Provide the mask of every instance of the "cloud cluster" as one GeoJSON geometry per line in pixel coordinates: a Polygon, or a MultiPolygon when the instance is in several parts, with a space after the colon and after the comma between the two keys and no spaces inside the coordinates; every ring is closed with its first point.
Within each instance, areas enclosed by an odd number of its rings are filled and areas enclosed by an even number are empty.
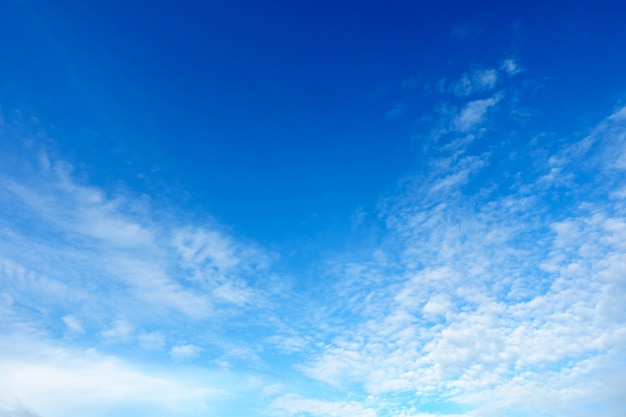
{"type": "MultiPolygon", "coordinates": [[[[516,182],[504,189],[486,182],[480,172],[492,162],[490,154],[471,155],[468,147],[456,147],[452,156],[438,155],[427,175],[410,182],[403,193],[383,203],[381,214],[387,229],[386,239],[371,258],[344,268],[334,266],[334,271],[343,271],[336,288],[338,297],[350,299],[353,319],[335,329],[335,337],[321,347],[301,369],[311,377],[337,389],[361,392],[362,398],[376,398],[378,416],[404,415],[397,410],[414,408],[414,415],[425,415],[430,403],[449,402],[467,410],[457,415],[474,416],[498,416],[514,410],[522,415],[578,415],[583,408],[588,415],[617,415],[626,409],[615,388],[626,371],[622,359],[626,353],[626,310],[621,302],[626,296],[626,207],[623,194],[615,194],[625,186],[620,165],[626,135],[625,108],[619,109],[602,121],[590,135],[534,162],[539,169],[523,173],[529,180],[516,182]],[[542,179],[557,166],[568,179],[565,183],[556,175],[550,183],[542,179]],[[568,203],[564,206],[553,205],[557,194],[567,195],[568,203]],[[475,177],[479,177],[483,187],[474,188],[475,177]],[[597,185],[592,193],[588,192],[589,184],[597,185]]],[[[528,155],[545,155],[529,147],[528,155]]]]}
{"type": "MultiPolygon", "coordinates": [[[[626,308],[626,180],[626,108],[618,108],[585,137],[549,149],[536,141],[513,143],[499,131],[497,115],[516,111],[504,82],[522,71],[516,60],[508,59],[497,69],[475,67],[455,81],[439,83],[445,99],[427,133],[419,172],[404,178],[397,191],[379,202],[377,210],[380,239],[366,252],[331,255],[316,269],[319,286],[299,292],[273,278],[273,255],[210,221],[183,221],[181,213],[159,210],[147,199],[124,190],[108,191],[88,184],[74,168],[33,144],[0,169],[0,416],[20,417],[45,411],[46,417],[76,414],[99,407],[103,416],[123,405],[149,411],[151,415],[194,415],[211,413],[222,397],[239,407],[248,405],[269,415],[387,417],[484,417],[508,415],[593,416],[624,414],[626,405],[619,389],[626,384],[626,308]],[[16,398],[35,411],[10,403],[16,398]],[[277,302],[278,288],[290,290],[277,302]]],[[[359,211],[353,227],[364,227],[370,217],[359,211]]],[[[393,118],[406,110],[399,104],[393,118]]]]}
{"type": "Polygon", "coordinates": [[[176,312],[191,318],[202,318],[215,314],[216,306],[241,305],[259,300],[263,297],[244,280],[246,274],[257,274],[266,267],[269,257],[261,251],[237,242],[223,232],[205,225],[185,226],[169,219],[165,222],[156,220],[148,203],[122,192],[107,195],[103,190],[81,183],[68,165],[62,162],[51,162],[46,159],[46,164],[25,160],[22,164],[33,163],[31,175],[20,179],[7,173],[0,178],[3,212],[2,230],[3,240],[2,249],[6,291],[14,298],[28,300],[56,292],[66,308],[61,318],[70,330],[80,333],[87,330],[93,317],[83,317],[79,305],[90,301],[92,310],[102,307],[103,316],[98,320],[115,322],[112,328],[100,328],[100,335],[105,338],[126,337],[132,332],[132,311],[142,311],[148,306],[153,309],[176,312]],[[94,299],[94,292],[111,294],[117,297],[94,299]],[[114,311],[119,317],[105,317],[104,310],[114,311]]]}

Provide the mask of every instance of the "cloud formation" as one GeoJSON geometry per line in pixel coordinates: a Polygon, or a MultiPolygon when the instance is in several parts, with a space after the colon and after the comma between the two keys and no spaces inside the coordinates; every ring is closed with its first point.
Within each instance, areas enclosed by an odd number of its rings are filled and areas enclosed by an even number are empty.
{"type": "Polygon", "coordinates": [[[166,212],[149,200],[126,190],[109,190],[89,184],[76,169],[36,145],[13,156],[17,163],[0,167],[0,375],[0,415],[53,417],[97,409],[102,416],[125,404],[157,415],[204,415],[227,403],[270,415],[386,417],[493,417],[513,412],[523,415],[621,415],[626,407],[620,388],[626,384],[626,310],[623,306],[626,290],[626,107],[618,108],[581,138],[551,144],[504,134],[516,126],[502,117],[516,110],[509,77],[522,72],[517,61],[505,60],[499,69],[472,69],[441,89],[443,103],[435,112],[425,136],[420,168],[403,179],[397,189],[379,201],[374,214],[358,209],[351,230],[376,225],[377,239],[363,251],[328,253],[307,271],[289,271],[303,281],[291,286],[271,251],[238,237],[213,221],[184,221],[182,212],[166,212]],[[36,411],[13,405],[14,397],[36,411]],[[304,284],[307,272],[316,277],[304,284]]]}
{"type": "MultiPolygon", "coordinates": [[[[0,345],[1,400],[18,399],[46,417],[66,415],[95,406],[101,407],[103,415],[122,404],[134,404],[159,415],[156,411],[184,415],[206,408],[206,400],[222,389],[223,385],[201,381],[192,373],[173,374],[124,360],[141,348],[143,356],[171,352],[170,360],[185,360],[191,363],[207,348],[216,355],[223,354],[219,336],[246,309],[252,311],[272,305],[269,295],[273,291],[263,279],[272,257],[259,248],[239,241],[210,221],[190,223],[179,221],[175,215],[152,207],[149,201],[126,190],[105,191],[82,180],[80,173],[67,163],[50,157],[40,143],[31,143],[20,149],[13,147],[10,162],[0,167],[0,324],[3,336],[0,345]]],[[[30,413],[7,404],[5,415],[30,413]]]]}
{"type": "MultiPolygon", "coordinates": [[[[626,208],[623,195],[617,197],[613,190],[623,188],[620,163],[626,127],[621,107],[599,124],[590,135],[537,162],[541,168],[527,181],[507,189],[481,188],[469,191],[480,171],[493,162],[488,154],[470,171],[460,164],[434,163],[428,177],[421,177],[401,194],[389,200],[382,211],[388,234],[381,248],[386,262],[364,261],[355,278],[343,276],[340,295],[350,297],[358,319],[337,330],[335,339],[324,344],[303,369],[309,376],[342,390],[361,386],[363,398],[375,398],[388,406],[378,409],[378,416],[394,415],[394,407],[412,407],[423,410],[429,402],[448,401],[468,409],[463,416],[498,416],[513,410],[523,414],[576,415],[582,407],[615,415],[625,410],[626,403],[617,399],[612,383],[626,371],[619,358],[626,353],[626,312],[619,300],[626,296],[624,247],[626,226],[626,208]],[[549,213],[549,200],[564,191],[571,197],[566,209],[549,213]],[[569,177],[568,183],[535,181],[557,166],[569,177]],[[599,184],[597,190],[589,195],[587,183],[599,184]],[[384,280],[388,286],[372,285],[378,280],[384,280]]],[[[496,104],[496,99],[469,102],[463,112],[468,128],[484,119],[487,108],[496,104]]]]}

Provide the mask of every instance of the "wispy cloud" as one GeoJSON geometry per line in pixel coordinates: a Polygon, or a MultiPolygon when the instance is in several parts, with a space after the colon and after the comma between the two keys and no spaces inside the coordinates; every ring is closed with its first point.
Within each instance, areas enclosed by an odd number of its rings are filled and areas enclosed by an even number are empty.
{"type": "Polygon", "coordinates": [[[133,326],[125,320],[117,320],[107,329],[98,333],[103,338],[108,341],[128,341],[134,330],[133,326]]]}
{"type": "MultiPolygon", "coordinates": [[[[209,334],[219,334],[246,309],[253,311],[271,306],[271,280],[263,280],[273,256],[254,245],[240,241],[212,222],[183,223],[177,214],[152,207],[149,200],[125,190],[105,190],[86,183],[83,176],[69,164],[52,157],[37,143],[29,143],[24,148],[14,147],[2,157],[10,162],[0,166],[0,326],[4,335],[0,347],[1,399],[16,398],[47,417],[66,415],[84,407],[100,404],[105,411],[125,404],[140,404],[148,410],[161,408],[177,415],[204,408],[206,399],[222,389],[223,385],[201,382],[192,374],[173,375],[128,363],[123,358],[126,353],[142,348],[144,357],[169,351],[164,360],[196,359],[208,350],[219,356],[223,347],[218,338],[210,339],[209,334]],[[33,349],[8,347],[10,343],[29,344],[33,349]]],[[[251,319],[242,328],[256,326],[251,319]]],[[[258,321],[271,315],[267,311],[258,321]]]]}
{"type": "MultiPolygon", "coordinates": [[[[226,308],[229,304],[241,305],[262,299],[261,293],[249,287],[243,278],[247,274],[258,274],[269,263],[269,257],[257,249],[239,244],[223,233],[206,227],[172,226],[159,223],[153,219],[148,204],[123,194],[107,195],[102,190],[82,184],[72,177],[72,170],[67,164],[59,162],[44,166],[35,165],[30,176],[21,178],[4,175],[0,180],[5,218],[2,231],[6,242],[3,246],[3,270],[14,297],[31,297],[38,292],[56,291],[60,298],[72,297],[75,302],[85,298],[109,308],[115,303],[113,311],[132,319],[133,306],[140,304],[153,308],[177,311],[190,317],[199,318],[214,314],[216,304],[226,308]],[[92,295],[81,292],[90,286],[121,296],[94,300],[92,295]],[[29,224],[24,223],[27,215],[29,224]]],[[[79,310],[63,315],[65,323],[72,328],[88,319],[79,310]]],[[[102,329],[102,335],[113,334],[111,329],[102,329]]]]}
{"type": "Polygon", "coordinates": [[[354,212],[353,228],[376,222],[377,239],[363,251],[334,254],[309,267],[314,283],[299,283],[303,289],[282,282],[272,263],[277,257],[211,221],[184,222],[180,212],[169,213],[130,191],[110,190],[90,185],[78,171],[34,145],[11,156],[17,163],[0,167],[0,415],[57,417],[95,409],[93,415],[111,415],[121,404],[148,410],[150,415],[218,415],[211,407],[226,398],[238,407],[245,403],[269,415],[387,417],[496,417],[515,411],[521,415],[583,415],[621,415],[626,407],[620,388],[626,384],[626,310],[623,306],[626,293],[626,108],[618,108],[581,139],[550,148],[530,139],[513,145],[498,117],[512,104],[505,84],[520,70],[517,61],[505,61],[498,70],[469,70],[456,83],[444,84],[444,101],[423,134],[430,149],[424,152],[418,172],[404,178],[396,191],[380,201],[374,213],[354,212]],[[16,398],[35,411],[10,404],[16,398]]]}
{"type": "Polygon", "coordinates": [[[438,91],[445,94],[452,94],[459,97],[466,97],[488,93],[502,83],[503,76],[509,78],[524,71],[517,60],[513,58],[507,58],[502,61],[498,67],[489,67],[477,66],[468,71],[464,72],[459,78],[454,79],[442,78],[436,83],[438,91]]]}
{"type": "Polygon", "coordinates": [[[517,74],[523,71],[523,68],[520,67],[518,62],[514,59],[513,58],[509,58],[502,61],[500,68],[509,76],[512,76],[517,74]]]}
{"type": "Polygon", "coordinates": [[[488,110],[497,104],[501,97],[500,95],[496,95],[486,99],[475,100],[468,103],[465,106],[454,120],[454,125],[456,131],[463,132],[467,132],[479,124],[483,121],[488,110]]]}
{"type": "Polygon", "coordinates": [[[458,96],[467,96],[492,90],[496,85],[498,81],[498,72],[494,69],[477,68],[472,71],[463,74],[460,79],[451,83],[445,87],[445,83],[440,84],[448,91],[458,96]]]}
{"type": "Polygon", "coordinates": [[[188,358],[196,356],[201,350],[201,348],[197,346],[190,344],[175,346],[171,348],[171,353],[174,357],[179,358],[188,358]]]}
{"type": "Polygon", "coordinates": [[[75,332],[82,333],[84,333],[84,329],[80,323],[77,319],[70,315],[67,315],[62,318],[63,321],[69,329],[75,332]]]}

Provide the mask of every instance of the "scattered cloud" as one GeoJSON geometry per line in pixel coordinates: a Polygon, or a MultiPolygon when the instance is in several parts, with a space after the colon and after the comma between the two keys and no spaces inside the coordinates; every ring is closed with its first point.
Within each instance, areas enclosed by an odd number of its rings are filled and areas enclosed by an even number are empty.
{"type": "Polygon", "coordinates": [[[128,362],[123,359],[141,349],[141,362],[168,352],[157,367],[164,369],[180,360],[201,356],[210,350],[219,356],[223,347],[206,335],[219,334],[246,309],[251,310],[270,306],[271,280],[264,281],[272,256],[256,246],[239,240],[210,221],[183,222],[181,215],[153,206],[151,200],[123,189],[105,190],[86,183],[85,176],[66,162],[54,158],[35,141],[26,146],[13,148],[2,157],[11,163],[0,164],[0,331],[0,375],[0,409],[7,415],[28,415],[3,401],[17,399],[46,417],[85,414],[84,410],[102,409],[100,416],[115,414],[114,409],[126,404],[152,415],[191,415],[207,407],[205,400],[224,388],[223,384],[207,383],[211,368],[200,378],[193,372],[174,374],[128,362]],[[169,349],[167,341],[185,340],[169,349]],[[70,342],[81,347],[69,348],[70,342]]]}
{"type": "MultiPolygon", "coordinates": [[[[455,163],[439,163],[429,177],[422,177],[381,209],[389,235],[378,250],[388,254],[383,265],[369,261],[356,271],[360,278],[341,277],[340,295],[363,307],[352,309],[358,315],[341,329],[331,343],[325,343],[302,369],[307,375],[340,390],[350,390],[385,406],[376,409],[378,415],[396,415],[389,410],[416,407],[412,415],[430,415],[421,411],[432,401],[446,401],[468,408],[463,416],[498,416],[512,409],[524,414],[576,415],[580,407],[604,409],[599,415],[618,415],[626,406],[623,400],[602,401],[613,380],[626,371],[620,359],[626,352],[626,313],[618,300],[626,296],[626,260],[621,254],[626,247],[626,205],[602,198],[623,180],[610,161],[617,160],[626,129],[624,109],[618,109],[595,128],[592,134],[546,158],[537,179],[557,165],[572,178],[568,191],[579,189],[569,209],[553,217],[546,214],[547,201],[556,191],[533,179],[495,196],[487,188],[464,195],[441,184],[466,183],[469,179],[455,158],[455,163]],[[594,194],[587,193],[582,185],[590,181],[592,175],[599,186],[594,194]],[[386,287],[377,286],[366,276],[385,277],[386,287]]],[[[465,107],[467,127],[478,123],[499,98],[486,101],[472,101],[465,107]]],[[[483,155],[476,170],[485,165],[491,156],[483,155]]]]}
{"type": "MultiPolygon", "coordinates": [[[[111,192],[86,184],[71,166],[42,152],[24,164],[29,175],[17,175],[0,166],[0,375],[0,416],[27,417],[36,414],[24,407],[4,403],[15,398],[49,417],[79,414],[86,408],[102,407],[101,415],[109,415],[122,404],[140,407],[151,415],[207,414],[211,404],[228,395],[236,403],[244,397],[236,384],[258,387],[266,412],[275,415],[385,417],[497,417],[514,410],[522,415],[602,415],[621,415],[626,407],[620,388],[626,383],[626,309],[626,197],[626,108],[618,108],[581,139],[549,150],[536,141],[520,146],[489,131],[494,109],[509,97],[501,83],[523,70],[514,59],[506,59],[499,69],[472,69],[455,82],[439,84],[447,99],[427,130],[430,148],[421,161],[422,171],[404,179],[394,194],[380,201],[374,213],[367,213],[368,222],[379,220],[380,237],[363,252],[331,255],[313,269],[317,285],[302,281],[277,303],[270,298],[280,286],[273,283],[272,254],[210,222],[184,223],[176,213],[165,219],[146,200],[126,192],[111,192]],[[153,362],[129,364],[123,357],[134,357],[138,346],[142,358],[150,356],[153,362]],[[164,371],[163,361],[186,366],[164,371]],[[443,403],[449,414],[433,412],[443,403]],[[68,346],[69,340],[79,340],[81,348],[68,346]]],[[[354,229],[364,223],[365,212],[358,208],[351,219],[354,229]]]]}
{"type": "Polygon", "coordinates": [[[279,350],[288,353],[298,352],[302,351],[306,349],[310,342],[305,339],[305,338],[297,336],[288,336],[276,335],[268,338],[267,341],[270,344],[274,346],[279,350]]]}
{"type": "Polygon", "coordinates": [[[511,58],[502,61],[499,67],[492,68],[477,66],[465,72],[457,79],[450,80],[446,78],[440,78],[436,84],[439,93],[452,94],[460,98],[487,93],[493,90],[499,84],[501,84],[502,76],[510,77],[524,71],[515,59],[511,58]]]}
{"type": "Polygon", "coordinates": [[[173,219],[160,222],[148,201],[126,192],[107,193],[101,189],[82,183],[67,163],[53,160],[43,151],[37,152],[38,158],[28,158],[29,152],[14,155],[15,160],[22,158],[18,169],[28,172],[18,176],[12,174],[6,165],[0,173],[0,215],[0,250],[3,255],[0,263],[4,292],[17,302],[38,309],[37,302],[48,304],[48,314],[33,314],[31,319],[41,321],[41,327],[55,328],[54,320],[62,321],[71,332],[84,333],[84,328],[100,328],[99,337],[109,340],[128,340],[134,329],[153,324],[154,317],[171,312],[197,321],[216,314],[226,314],[231,306],[249,306],[264,303],[264,290],[251,288],[245,278],[252,276],[260,279],[271,260],[262,250],[237,241],[223,232],[205,225],[182,225],[173,219]],[[113,323],[107,328],[105,322],[113,323]]]}

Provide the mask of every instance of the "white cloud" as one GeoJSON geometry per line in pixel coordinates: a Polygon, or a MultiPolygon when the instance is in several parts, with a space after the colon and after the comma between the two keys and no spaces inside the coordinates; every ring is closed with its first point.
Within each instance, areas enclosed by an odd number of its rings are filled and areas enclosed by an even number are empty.
{"type": "Polygon", "coordinates": [[[275,346],[279,350],[288,353],[298,352],[302,351],[306,349],[310,342],[306,339],[302,337],[296,336],[289,336],[277,335],[268,338],[267,342],[275,346]]]}
{"type": "MultiPolygon", "coordinates": [[[[181,320],[199,321],[219,315],[229,319],[239,314],[242,306],[251,309],[267,304],[266,288],[252,288],[250,281],[270,286],[271,280],[263,280],[271,258],[262,249],[239,241],[218,228],[202,224],[182,225],[173,214],[156,213],[158,208],[152,207],[146,199],[126,191],[111,193],[84,183],[68,164],[48,157],[33,144],[34,149],[13,154],[16,168],[6,163],[0,171],[0,290],[17,305],[28,306],[10,319],[40,329],[55,329],[61,322],[72,332],[90,338],[85,329],[100,329],[96,337],[111,342],[129,341],[137,337],[134,329],[151,328],[165,335],[181,320]],[[33,151],[37,156],[35,161],[29,156],[33,151]]],[[[161,345],[143,340],[142,345],[161,345]]]]}
{"type": "Polygon", "coordinates": [[[192,344],[187,344],[183,345],[173,346],[171,349],[171,354],[176,358],[182,359],[187,358],[191,358],[197,355],[202,349],[199,347],[192,344]]]}
{"type": "Polygon", "coordinates": [[[473,156],[467,157],[454,161],[455,168],[447,171],[442,178],[436,179],[429,190],[432,192],[450,191],[453,187],[461,186],[467,183],[471,174],[476,172],[486,165],[485,157],[476,157],[473,156]]]}
{"type": "Polygon", "coordinates": [[[506,59],[502,62],[501,67],[501,68],[508,76],[512,76],[517,74],[523,71],[523,70],[519,65],[516,60],[509,58],[511,59],[506,59]]]}
{"type": "Polygon", "coordinates": [[[454,121],[454,129],[460,132],[466,132],[482,123],[488,110],[499,102],[501,98],[500,94],[486,99],[475,100],[468,103],[460,112],[454,121]]]}
{"type": "Polygon", "coordinates": [[[71,315],[67,315],[62,318],[63,321],[70,330],[74,332],[80,333],[84,333],[84,329],[80,323],[76,318],[71,315]]]}
{"type": "Polygon", "coordinates": [[[480,93],[492,90],[496,85],[498,81],[498,72],[494,69],[477,68],[472,71],[463,74],[460,79],[450,84],[448,90],[452,93],[458,96],[466,96],[478,93],[480,93]]]}
{"type": "Polygon", "coordinates": [[[240,306],[262,302],[260,294],[248,286],[243,278],[252,275],[257,275],[266,269],[270,258],[260,250],[250,246],[235,243],[232,238],[218,231],[204,228],[183,228],[174,231],[172,244],[180,255],[183,268],[190,274],[188,278],[203,287],[210,289],[215,301],[229,303],[240,306]]]}
{"type": "Polygon", "coordinates": [[[437,84],[439,91],[443,93],[450,93],[460,97],[464,97],[488,92],[494,89],[500,82],[502,73],[509,77],[517,74],[523,71],[515,59],[510,58],[503,61],[498,68],[491,68],[477,67],[462,74],[458,79],[451,81],[444,78],[439,80],[437,84]]]}
{"type": "Polygon", "coordinates": [[[225,301],[233,304],[240,305],[244,305],[248,303],[254,296],[252,291],[243,284],[236,285],[232,282],[227,282],[218,286],[214,289],[213,294],[217,299],[225,301]]]}
{"type": "Polygon", "coordinates": [[[614,195],[618,195],[621,189],[619,184],[614,181],[613,177],[626,168],[626,127],[626,106],[617,109],[594,128],[589,135],[579,141],[564,146],[556,153],[546,160],[549,171],[540,179],[547,186],[562,186],[571,187],[575,185],[579,178],[586,176],[593,180],[596,176],[595,171],[601,171],[605,184],[600,183],[594,184],[600,189],[612,187],[608,192],[614,195]]]}
{"type": "Polygon", "coordinates": [[[174,245],[181,255],[184,261],[193,264],[207,264],[210,268],[214,268],[218,272],[225,273],[230,269],[235,267],[240,261],[235,253],[236,249],[230,239],[219,232],[215,231],[200,229],[183,229],[175,231],[173,241],[174,245]]]}
{"type": "Polygon", "coordinates": [[[129,341],[131,335],[133,334],[134,330],[133,326],[125,320],[116,320],[111,327],[107,329],[100,332],[99,333],[100,336],[108,341],[117,342],[124,342],[129,341]]]}
{"type": "Polygon", "coordinates": [[[192,287],[186,287],[180,279],[167,273],[165,265],[157,260],[144,259],[140,256],[132,257],[122,255],[111,259],[111,263],[105,267],[111,276],[117,278],[117,280],[128,285],[128,292],[136,296],[141,302],[158,308],[180,312],[189,317],[198,319],[209,316],[212,312],[212,300],[192,287]]]}
{"type": "Polygon", "coordinates": [[[423,309],[424,313],[432,315],[446,315],[452,312],[453,307],[454,307],[449,298],[446,294],[437,294],[432,296],[424,306],[423,309]]]}
{"type": "MultiPolygon", "coordinates": [[[[220,227],[209,222],[183,222],[179,213],[163,210],[148,199],[125,190],[107,191],[87,184],[66,164],[50,157],[41,162],[43,153],[24,149],[8,158],[16,165],[0,164],[0,332],[0,409],[9,413],[17,412],[10,402],[17,398],[30,409],[47,417],[74,415],[112,415],[125,406],[153,416],[210,414],[211,404],[220,404],[239,390],[244,378],[236,367],[213,383],[214,367],[206,360],[201,371],[191,368],[191,361],[180,371],[164,371],[178,361],[195,357],[210,349],[219,357],[225,349],[220,338],[210,339],[209,334],[225,335],[223,329],[236,322],[240,329],[255,328],[255,320],[237,321],[243,313],[271,305],[268,295],[275,289],[272,278],[265,280],[271,256],[253,244],[239,240],[220,227]],[[236,378],[238,382],[227,385],[223,381],[236,378]],[[126,362],[123,357],[133,357],[133,364],[126,362]],[[69,348],[70,343],[79,344],[82,348],[69,348]],[[37,153],[37,161],[32,161],[31,152],[37,153]]],[[[272,314],[265,313],[257,321],[267,320],[272,314]]]]}
{"type": "MultiPolygon", "coordinates": [[[[206,414],[207,402],[229,394],[215,371],[207,368],[162,372],[155,366],[132,365],[117,356],[41,341],[46,337],[66,341],[80,334],[87,346],[90,340],[84,329],[102,329],[91,343],[112,350],[132,349],[132,344],[101,343],[132,341],[165,361],[190,359],[219,348],[225,353],[213,361],[232,371],[242,362],[260,373],[272,368],[261,357],[267,343],[277,348],[270,351],[294,379],[295,384],[267,382],[263,396],[277,395],[269,410],[281,415],[430,417],[429,406],[444,403],[469,411],[447,416],[496,417],[516,409],[521,414],[573,415],[595,407],[618,416],[626,407],[620,388],[626,383],[626,309],[626,214],[623,173],[626,157],[626,109],[618,109],[585,138],[550,155],[532,158],[533,169],[511,167],[515,181],[505,182],[483,170],[502,153],[472,153],[469,145],[485,139],[480,130],[489,112],[505,95],[497,94],[489,98],[470,101],[442,116],[440,132],[454,137],[423,163],[429,172],[406,180],[400,193],[379,203],[380,243],[360,259],[356,254],[327,261],[328,273],[320,273],[320,285],[306,296],[290,291],[290,304],[270,305],[263,290],[253,283],[263,280],[271,256],[215,226],[158,221],[151,208],[128,194],[112,195],[79,182],[66,166],[44,158],[37,175],[0,177],[0,324],[5,335],[0,337],[0,408],[10,415],[30,414],[3,405],[16,398],[51,417],[101,408],[104,415],[124,403],[166,415],[184,415],[189,406],[206,414]],[[262,314],[249,314],[236,323],[242,334],[250,330],[251,345],[220,336],[232,330],[231,321],[248,308],[262,314]],[[478,188],[472,181],[479,172],[487,177],[478,188]]],[[[460,86],[462,95],[494,88],[498,80],[487,76],[460,86]]],[[[513,62],[501,68],[512,76],[513,62]]],[[[236,380],[244,384],[251,371],[236,380]]]]}
{"type": "MultiPolygon", "coordinates": [[[[352,319],[333,333],[338,336],[320,348],[302,369],[309,376],[339,389],[364,393],[381,405],[379,411],[385,414],[395,407],[420,409],[420,398],[451,402],[469,409],[466,416],[499,416],[516,409],[522,414],[575,415],[582,406],[607,410],[605,415],[618,415],[626,403],[613,394],[612,382],[626,371],[620,359],[626,352],[626,310],[621,307],[626,293],[626,209],[622,201],[598,199],[582,192],[571,197],[578,201],[551,221],[547,217],[546,187],[540,182],[520,183],[503,196],[495,197],[486,192],[464,195],[449,187],[437,186],[442,181],[461,184],[467,180],[457,157],[438,164],[435,175],[421,178],[406,188],[406,193],[388,201],[381,209],[388,233],[379,250],[387,254],[384,264],[370,261],[351,266],[355,279],[346,271],[339,279],[338,294],[351,302],[352,319]],[[409,392],[413,398],[398,397],[409,392]]],[[[556,165],[571,173],[572,185],[596,175],[600,190],[612,191],[604,184],[620,187],[625,180],[600,161],[615,160],[615,150],[626,130],[619,110],[602,122],[590,137],[560,151],[544,168],[549,171],[556,165]],[[591,165],[578,163],[589,156],[597,160],[591,165]]],[[[481,114],[494,102],[476,104],[472,111],[481,114]]]]}

